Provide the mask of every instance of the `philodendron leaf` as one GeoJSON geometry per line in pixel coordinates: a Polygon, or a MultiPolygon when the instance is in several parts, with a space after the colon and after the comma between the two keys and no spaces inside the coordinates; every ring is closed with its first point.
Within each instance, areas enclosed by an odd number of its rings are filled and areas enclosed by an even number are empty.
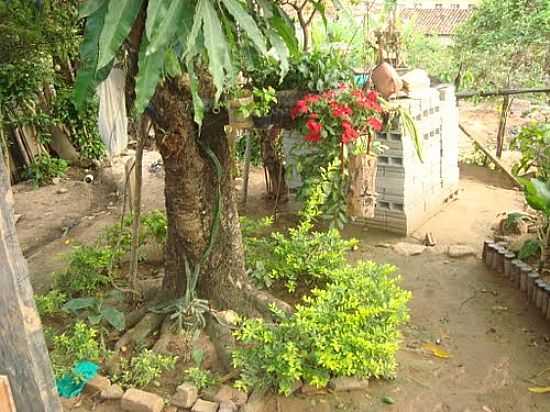
{"type": "Polygon", "coordinates": [[[101,314],[104,320],[106,321],[118,331],[123,331],[125,328],[125,319],[124,314],[115,308],[108,305],[104,305],[101,310],[101,314]]]}
{"type": "Polygon", "coordinates": [[[538,179],[532,179],[527,182],[523,181],[525,190],[525,197],[529,205],[536,210],[540,211],[547,215],[550,215],[550,183],[546,183],[538,179]]]}
{"type": "Polygon", "coordinates": [[[107,14],[105,16],[105,23],[102,30],[99,42],[99,50],[98,69],[107,65],[113,60],[122,44],[128,35],[141,8],[143,0],[110,0],[108,6],[107,14]]]}
{"type": "Polygon", "coordinates": [[[78,298],[72,299],[63,305],[62,309],[66,311],[75,313],[83,309],[87,309],[93,307],[97,304],[97,299],[92,297],[88,297],[86,298],[78,298]]]}

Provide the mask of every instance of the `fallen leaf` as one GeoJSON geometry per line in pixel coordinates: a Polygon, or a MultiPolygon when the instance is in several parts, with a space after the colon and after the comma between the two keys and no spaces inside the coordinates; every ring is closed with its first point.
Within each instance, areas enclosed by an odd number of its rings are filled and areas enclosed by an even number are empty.
{"type": "Polygon", "coordinates": [[[550,387],[531,387],[527,389],[529,390],[527,391],[534,393],[546,393],[550,392],[550,387]]]}
{"type": "Polygon", "coordinates": [[[431,343],[426,343],[421,347],[424,349],[431,352],[435,357],[441,358],[445,359],[450,357],[449,353],[444,349],[441,346],[435,345],[431,343]]]}
{"type": "Polygon", "coordinates": [[[508,311],[508,307],[499,305],[496,305],[492,307],[492,310],[495,311],[508,311]]]}
{"type": "Polygon", "coordinates": [[[389,396],[384,396],[382,399],[383,402],[387,404],[394,404],[395,402],[395,400],[389,396]]]}

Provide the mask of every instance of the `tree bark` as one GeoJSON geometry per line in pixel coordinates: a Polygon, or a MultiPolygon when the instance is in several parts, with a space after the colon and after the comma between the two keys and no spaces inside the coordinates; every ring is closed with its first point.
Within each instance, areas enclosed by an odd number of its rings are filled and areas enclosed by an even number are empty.
{"type": "Polygon", "coordinates": [[[8,375],[17,410],[23,412],[57,412],[62,410],[54,387],[53,376],[42,331],[42,326],[33,301],[33,294],[27,266],[22,254],[15,232],[12,207],[13,199],[9,184],[9,177],[4,166],[4,162],[0,160],[0,279],[2,286],[0,294],[0,375],[8,375]]]}
{"type": "Polygon", "coordinates": [[[228,115],[223,112],[219,114],[206,113],[200,135],[193,118],[191,95],[188,87],[182,80],[166,79],[163,85],[158,87],[153,100],[152,118],[155,129],[156,142],[163,159],[165,170],[165,197],[168,227],[165,276],[163,287],[166,291],[180,296],[185,292],[186,258],[192,271],[200,263],[200,277],[198,285],[198,295],[209,300],[210,304],[220,309],[231,308],[250,315],[258,313],[254,301],[253,290],[248,284],[244,268],[244,259],[239,219],[232,182],[230,148],[224,129],[228,115]],[[222,206],[219,215],[220,229],[211,252],[202,264],[203,255],[208,247],[217,202],[218,190],[221,191],[222,206]],[[219,181],[213,161],[204,150],[208,146],[214,153],[222,167],[223,175],[219,181]]]}
{"type": "Polygon", "coordinates": [[[267,171],[267,176],[268,180],[267,185],[267,197],[270,199],[277,199],[279,203],[288,201],[288,187],[286,181],[286,174],[283,162],[276,147],[278,143],[277,140],[280,139],[281,133],[280,129],[273,128],[269,130],[261,132],[262,140],[262,155],[264,166],[267,171]]]}
{"type": "Polygon", "coordinates": [[[500,160],[504,148],[504,144],[507,121],[511,105],[511,100],[509,96],[505,95],[503,99],[503,103],[502,105],[497,136],[497,140],[496,155],[500,160]]]}

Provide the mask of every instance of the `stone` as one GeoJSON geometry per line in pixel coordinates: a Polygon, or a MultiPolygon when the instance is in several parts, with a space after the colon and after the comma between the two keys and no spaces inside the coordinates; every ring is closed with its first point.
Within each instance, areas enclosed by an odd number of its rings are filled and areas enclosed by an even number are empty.
{"type": "Polygon", "coordinates": [[[404,242],[400,242],[392,246],[394,251],[400,255],[409,256],[414,256],[422,254],[426,249],[426,245],[404,242]]]}
{"type": "Polygon", "coordinates": [[[61,181],[61,178],[59,177],[55,177],[50,180],[52,180],[52,184],[54,185],[58,185],[61,181]]]}
{"type": "Polygon", "coordinates": [[[166,407],[165,407],[163,411],[164,412],[178,412],[178,408],[175,406],[170,405],[166,407]]]}
{"type": "Polygon", "coordinates": [[[198,388],[190,383],[183,383],[177,387],[177,390],[171,400],[171,404],[181,408],[191,408],[198,399],[198,388]]]}
{"type": "Polygon", "coordinates": [[[162,412],[164,405],[164,401],[159,395],[132,388],[126,391],[121,399],[120,405],[122,410],[134,412],[162,412]]]}
{"type": "Polygon", "coordinates": [[[216,402],[222,403],[226,401],[231,401],[237,406],[241,406],[245,404],[248,398],[247,394],[228,385],[222,385],[216,394],[214,398],[216,402]]]}
{"type": "Polygon", "coordinates": [[[305,384],[300,388],[300,392],[305,395],[311,395],[320,393],[324,392],[324,388],[317,388],[316,386],[309,384],[305,384]]]}
{"type": "Polygon", "coordinates": [[[94,394],[99,393],[107,389],[111,386],[111,382],[107,377],[100,375],[96,375],[95,377],[86,383],[85,392],[89,394],[94,394]]]}
{"type": "Polygon", "coordinates": [[[225,402],[221,402],[219,407],[218,412],[236,412],[238,411],[238,407],[237,406],[234,402],[230,401],[223,401],[225,402]]]}
{"type": "Polygon", "coordinates": [[[338,392],[341,391],[345,391],[362,390],[368,388],[368,380],[352,377],[339,377],[331,379],[329,383],[329,387],[333,390],[338,392]]]}
{"type": "Polygon", "coordinates": [[[267,410],[267,406],[266,391],[264,390],[254,390],[250,395],[248,400],[246,404],[241,407],[240,412],[263,412],[267,410]]]}
{"type": "Polygon", "coordinates": [[[225,310],[227,311],[222,311],[217,313],[217,317],[221,320],[227,324],[232,325],[236,325],[240,319],[239,315],[235,312],[231,310],[225,310]]]}
{"type": "Polygon", "coordinates": [[[449,257],[456,258],[461,258],[463,257],[475,255],[475,252],[473,248],[469,246],[464,245],[460,245],[456,244],[458,245],[453,245],[449,246],[447,253],[449,257]]]}
{"type": "Polygon", "coordinates": [[[56,190],[56,193],[59,194],[63,194],[68,193],[69,190],[66,188],[60,188],[56,190]]]}
{"type": "Polygon", "coordinates": [[[201,333],[197,339],[193,341],[192,346],[192,351],[201,351],[203,354],[203,359],[201,367],[205,369],[213,369],[217,365],[218,361],[217,353],[216,349],[214,345],[207,334],[201,333]]]}
{"type": "Polygon", "coordinates": [[[219,406],[217,402],[212,402],[200,399],[198,399],[195,403],[191,409],[191,412],[217,412],[218,410],[218,406],[219,406]]]}
{"type": "Polygon", "coordinates": [[[100,395],[101,399],[106,400],[117,400],[123,397],[124,392],[120,385],[115,384],[108,387],[102,390],[100,395]]]}

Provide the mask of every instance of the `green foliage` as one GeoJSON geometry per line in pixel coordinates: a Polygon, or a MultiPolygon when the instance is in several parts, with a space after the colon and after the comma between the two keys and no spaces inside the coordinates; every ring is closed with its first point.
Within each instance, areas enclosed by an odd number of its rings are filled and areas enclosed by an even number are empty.
{"type": "Polygon", "coordinates": [[[394,267],[370,262],[361,262],[355,267],[345,266],[334,271],[330,282],[324,290],[314,289],[311,297],[306,297],[303,304],[297,306],[294,314],[282,317],[279,323],[269,324],[257,319],[246,320],[235,334],[244,347],[233,352],[233,365],[242,370],[238,385],[243,388],[262,387],[275,387],[280,393],[288,394],[295,383],[300,380],[318,387],[324,387],[331,377],[345,376],[374,377],[391,377],[395,373],[396,365],[395,354],[397,350],[400,336],[398,329],[408,318],[407,302],[411,295],[399,287],[394,267]]]}
{"type": "Polygon", "coordinates": [[[67,295],[63,292],[58,289],[52,289],[47,293],[43,295],[39,295],[34,297],[38,312],[42,318],[54,315],[61,311],[62,306],[67,300],[67,295]]]}
{"type": "Polygon", "coordinates": [[[46,185],[51,183],[53,178],[58,177],[63,177],[68,169],[68,163],[62,159],[52,157],[48,154],[42,154],[35,157],[25,173],[26,177],[30,179],[35,187],[46,185]]]}
{"type": "Polygon", "coordinates": [[[99,325],[103,322],[108,324],[120,332],[125,329],[125,318],[124,314],[114,307],[105,303],[103,298],[99,297],[85,297],[72,299],[63,305],[63,310],[76,315],[83,311],[87,316],[88,323],[91,325],[99,325]]]}
{"type": "Polygon", "coordinates": [[[121,375],[113,377],[113,380],[119,382],[125,386],[132,387],[142,388],[158,380],[164,372],[174,369],[177,360],[176,356],[165,355],[154,352],[148,349],[144,349],[136,356],[132,357],[130,361],[125,358],[121,366],[123,371],[121,375]]]}
{"type": "Polygon", "coordinates": [[[524,192],[526,200],[531,207],[536,210],[540,212],[548,218],[550,218],[550,180],[545,182],[539,179],[531,179],[528,181],[524,181],[524,192]]]}
{"type": "Polygon", "coordinates": [[[252,104],[240,106],[238,110],[242,115],[243,117],[247,118],[251,116],[261,117],[267,115],[271,112],[272,105],[277,104],[277,99],[275,90],[270,86],[266,88],[258,88],[254,87],[252,91],[253,99],[252,104]]]}
{"type": "Polygon", "coordinates": [[[56,275],[56,287],[71,295],[89,295],[110,284],[110,276],[109,271],[116,256],[115,252],[110,247],[96,247],[83,245],[74,247],[72,252],[69,257],[69,261],[68,268],[63,272],[56,275]]]}
{"type": "MultiPolygon", "coordinates": [[[[261,136],[253,129],[248,131],[251,135],[250,157],[250,161],[253,166],[261,166],[263,163],[261,142],[260,140],[261,136]]],[[[245,158],[246,144],[246,137],[242,136],[236,143],[236,147],[235,152],[236,157],[239,161],[244,162],[245,158]]]]}
{"type": "Polygon", "coordinates": [[[515,175],[528,172],[532,169],[537,176],[546,181],[550,180],[550,123],[546,122],[536,122],[523,127],[518,136],[514,138],[511,144],[511,148],[521,151],[521,159],[514,165],[512,170],[515,175]]]}
{"type": "Polygon", "coordinates": [[[454,50],[458,60],[464,64],[465,71],[471,74],[475,89],[491,89],[509,87],[529,87],[542,86],[549,66],[548,46],[550,29],[550,10],[547,0],[483,0],[470,19],[458,30],[454,50]]]}
{"type": "Polygon", "coordinates": [[[518,254],[518,258],[523,260],[528,259],[532,257],[540,256],[542,249],[542,243],[537,239],[527,239],[523,244],[520,249],[518,254]]]}
{"type": "Polygon", "coordinates": [[[150,239],[154,239],[157,243],[162,244],[166,243],[167,231],[167,221],[166,214],[159,210],[154,210],[150,212],[143,215],[141,219],[141,223],[143,227],[143,236],[145,240],[150,239]]]}
{"type": "Polygon", "coordinates": [[[200,391],[208,387],[216,384],[216,380],[210,371],[197,367],[188,368],[185,372],[185,379],[190,382],[197,387],[199,391],[200,391]]]}
{"type": "Polygon", "coordinates": [[[87,360],[96,362],[100,360],[104,354],[99,345],[97,330],[85,324],[84,322],[79,321],[74,324],[70,330],[59,335],[52,336],[52,348],[50,352],[50,357],[55,375],[59,377],[70,371],[76,361],[87,360]]]}

